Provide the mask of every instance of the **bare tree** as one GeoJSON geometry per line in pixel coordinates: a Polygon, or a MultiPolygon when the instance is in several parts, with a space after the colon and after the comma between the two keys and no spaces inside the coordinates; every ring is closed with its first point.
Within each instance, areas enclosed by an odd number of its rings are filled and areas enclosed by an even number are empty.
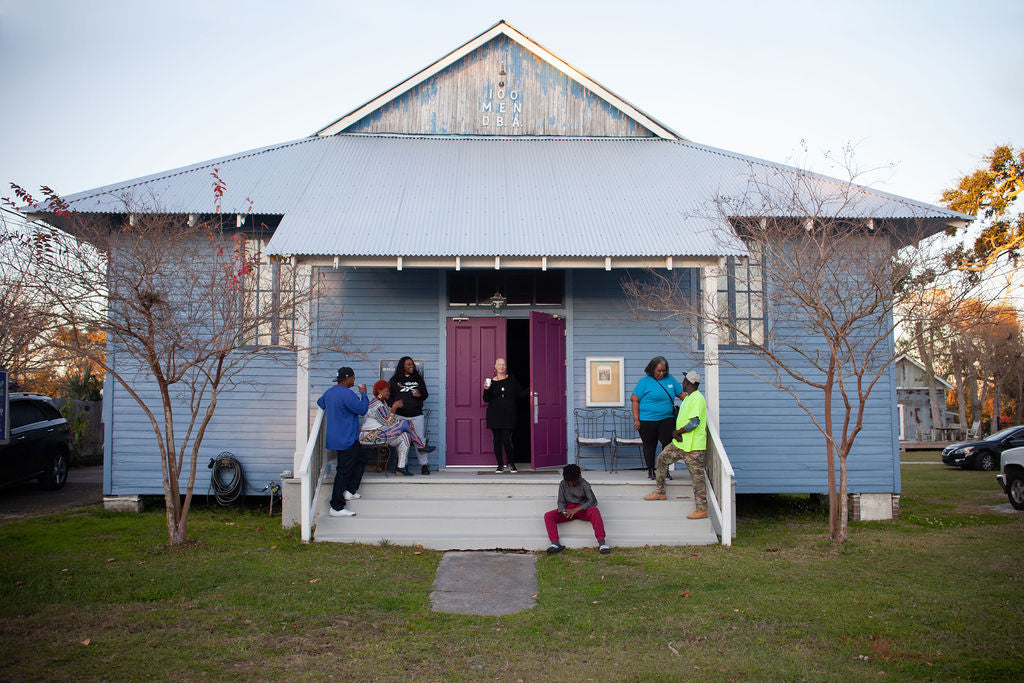
{"type": "MultiPolygon", "coordinates": [[[[38,295],[51,303],[50,323],[69,332],[53,337],[52,343],[67,353],[99,365],[133,398],[150,423],[158,448],[162,471],[168,537],[171,545],[185,542],[200,447],[223,392],[244,381],[243,372],[257,359],[294,363],[298,354],[281,354],[282,348],[297,350],[301,344],[291,337],[296,329],[308,329],[311,306],[319,291],[319,280],[287,263],[268,263],[253,234],[260,226],[237,229],[234,215],[226,222],[216,206],[207,217],[165,214],[156,207],[125,206],[124,214],[88,215],[73,213],[59,197],[49,192],[43,204],[34,208],[57,228],[42,224],[32,239],[43,244],[48,278],[40,284],[38,295]],[[157,387],[160,400],[154,401],[139,391],[140,379],[157,387]],[[98,353],[90,333],[103,332],[108,353],[98,353]]],[[[330,348],[352,353],[337,321],[319,321],[319,339],[330,348]]],[[[214,194],[220,197],[225,186],[214,171],[214,194]]],[[[21,200],[35,203],[21,188],[15,188],[21,200]]]]}
{"type": "MultiPolygon", "coordinates": [[[[740,346],[746,353],[720,353],[717,361],[761,379],[791,396],[824,437],[830,511],[829,536],[835,544],[847,540],[847,459],[863,426],[867,401],[895,358],[894,335],[897,309],[909,329],[926,331],[942,317],[925,292],[940,279],[941,262],[915,246],[926,234],[926,220],[881,220],[869,218],[875,195],[852,183],[835,181],[807,173],[780,170],[776,173],[752,166],[746,194],[739,197],[722,197],[717,200],[720,221],[745,243],[750,257],[734,259],[719,277],[718,305],[701,307],[701,296],[686,296],[672,276],[652,271],[648,277],[624,282],[635,314],[683,330],[687,346],[693,319],[713,323],[729,343],[740,346]],[[930,315],[919,319],[917,314],[926,304],[930,315]],[[811,400],[816,392],[822,401],[811,400]]],[[[944,311],[953,311],[960,296],[949,294],[944,311]]]]}
{"type": "Polygon", "coordinates": [[[38,297],[34,282],[41,276],[38,267],[43,251],[40,243],[32,239],[32,231],[22,215],[4,208],[0,212],[0,263],[4,264],[0,269],[0,368],[7,369],[14,384],[24,386],[26,378],[46,365],[46,360],[40,352],[47,332],[48,320],[44,303],[38,297]]]}
{"type": "MultiPolygon", "coordinates": [[[[968,396],[976,396],[978,373],[989,366],[985,350],[990,345],[987,340],[998,320],[1005,315],[1005,308],[996,302],[1001,293],[997,287],[991,286],[984,289],[976,288],[971,299],[961,299],[957,306],[950,306],[948,290],[939,286],[926,293],[932,304],[925,302],[916,313],[917,322],[913,334],[900,339],[900,347],[906,349],[908,338],[914,340],[914,348],[909,350],[915,353],[927,371],[932,424],[938,426],[943,424],[946,403],[944,391],[935,380],[936,376],[952,377],[957,398],[960,424],[966,424],[968,396]]],[[[962,278],[960,273],[953,273],[951,279],[974,282],[973,278],[962,278]]],[[[972,409],[972,416],[978,412],[972,409]]]]}

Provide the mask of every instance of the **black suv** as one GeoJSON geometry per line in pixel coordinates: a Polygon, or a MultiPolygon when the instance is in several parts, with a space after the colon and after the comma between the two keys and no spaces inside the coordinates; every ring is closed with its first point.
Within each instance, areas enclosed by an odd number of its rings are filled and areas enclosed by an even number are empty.
{"type": "Polygon", "coordinates": [[[970,468],[988,471],[998,470],[1000,466],[1000,459],[1002,452],[1010,448],[1024,446],[1024,426],[1016,426],[1004,429],[984,439],[975,441],[955,443],[948,446],[942,451],[942,462],[947,465],[960,467],[965,469],[970,468]]]}
{"type": "Polygon", "coordinates": [[[0,486],[37,478],[42,488],[55,489],[63,487],[66,481],[71,457],[71,442],[69,425],[48,397],[38,394],[11,393],[9,397],[10,438],[7,445],[0,445],[0,486]]]}

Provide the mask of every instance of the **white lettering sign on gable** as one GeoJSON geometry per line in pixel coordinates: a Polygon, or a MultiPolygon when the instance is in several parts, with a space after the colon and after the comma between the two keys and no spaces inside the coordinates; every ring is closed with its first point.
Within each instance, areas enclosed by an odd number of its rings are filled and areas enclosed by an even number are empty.
{"type": "Polygon", "coordinates": [[[481,127],[486,128],[492,125],[497,128],[503,128],[507,126],[517,128],[521,126],[520,117],[522,110],[522,104],[519,91],[507,86],[505,79],[508,75],[505,68],[506,60],[499,61],[499,70],[497,88],[492,87],[488,88],[480,103],[480,110],[481,114],[480,123],[481,127]],[[511,120],[507,117],[509,113],[513,114],[511,120]]]}

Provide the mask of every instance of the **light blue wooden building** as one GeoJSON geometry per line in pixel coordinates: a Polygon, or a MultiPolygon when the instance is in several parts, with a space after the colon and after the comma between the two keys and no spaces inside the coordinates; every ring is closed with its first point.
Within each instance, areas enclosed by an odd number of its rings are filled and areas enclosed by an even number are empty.
{"type": "MultiPolygon", "coordinates": [[[[723,224],[713,199],[741,190],[753,176],[794,173],[795,169],[692,142],[641,111],[502,21],[449,54],[310,136],[74,195],[67,200],[78,212],[118,212],[123,195],[156,196],[166,211],[196,215],[211,212],[209,173],[215,166],[227,186],[221,211],[239,214],[240,231],[264,222],[269,228],[265,267],[312,269],[328,281],[328,293],[315,312],[321,319],[341,316],[356,346],[373,350],[368,360],[323,353],[299,359],[280,338],[282,363],[251,369],[249,385],[223,397],[203,448],[211,456],[228,449],[240,457],[254,486],[301,471],[315,416],[315,398],[331,384],[337,367],[352,364],[360,381],[378,378],[381,362],[409,355],[422,362],[430,393],[428,425],[434,468],[494,466],[477,394],[495,356],[508,357],[512,371],[534,388],[519,459],[540,468],[574,460],[573,409],[587,405],[589,358],[622,370],[613,380],[611,402],[629,406],[629,395],[651,356],[665,355],[678,378],[688,369],[700,370],[711,418],[734,470],[736,492],[825,492],[824,440],[793,400],[746,373],[707,361],[722,352],[742,361],[744,350],[710,329],[681,343],[657,324],[634,319],[622,290],[623,276],[642,277],[648,267],[677,274],[685,287],[716,291],[720,268],[732,268],[747,249],[723,224]],[[497,289],[508,304],[495,316],[489,302],[497,289]]],[[[105,392],[105,493],[112,496],[162,493],[159,460],[152,455],[152,433],[133,401],[109,380],[105,392]]],[[[896,379],[888,374],[873,396],[849,466],[850,492],[890,498],[900,492],[896,379]]],[[[884,222],[925,221],[935,232],[964,216],[927,204],[863,188],[857,217],[884,222]]],[[[316,337],[317,326],[288,333],[316,337]]]]}

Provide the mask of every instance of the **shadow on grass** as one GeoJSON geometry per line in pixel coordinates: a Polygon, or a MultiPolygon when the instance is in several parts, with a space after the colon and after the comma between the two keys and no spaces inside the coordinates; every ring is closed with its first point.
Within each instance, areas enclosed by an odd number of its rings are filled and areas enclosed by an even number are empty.
{"type": "Polygon", "coordinates": [[[741,521],[765,521],[782,519],[814,521],[828,520],[828,497],[816,494],[744,494],[736,496],[737,519],[741,521]]]}

